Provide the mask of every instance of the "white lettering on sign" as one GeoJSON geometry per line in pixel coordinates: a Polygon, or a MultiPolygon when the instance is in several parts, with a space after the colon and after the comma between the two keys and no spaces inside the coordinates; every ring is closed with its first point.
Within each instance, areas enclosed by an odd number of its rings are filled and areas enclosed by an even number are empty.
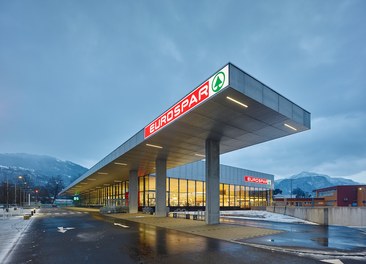
{"type": "Polygon", "coordinates": [[[251,176],[244,176],[244,180],[247,182],[249,182],[261,184],[269,184],[267,185],[271,184],[271,181],[267,179],[263,178],[259,178],[251,176]]]}
{"type": "Polygon", "coordinates": [[[177,119],[197,106],[216,93],[224,89],[228,85],[229,81],[229,74],[228,65],[213,76],[169,109],[144,128],[144,139],[152,135],[165,126],[173,122],[177,119]]]}

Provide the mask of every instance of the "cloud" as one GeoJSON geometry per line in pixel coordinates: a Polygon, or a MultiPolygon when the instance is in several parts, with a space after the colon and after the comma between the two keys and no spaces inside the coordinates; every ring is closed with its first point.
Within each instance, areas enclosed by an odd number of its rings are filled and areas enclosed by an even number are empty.
{"type": "Polygon", "coordinates": [[[363,177],[365,169],[366,137],[365,85],[364,70],[366,66],[366,38],[364,10],[366,6],[365,1],[284,1],[274,4],[270,1],[250,2],[222,2],[202,1],[198,2],[156,1],[150,3],[109,1],[102,5],[98,1],[59,3],[53,1],[41,4],[9,1],[0,3],[0,34],[8,37],[0,40],[0,118],[1,124],[0,151],[13,152],[25,152],[54,155],[64,159],[78,161],[88,168],[103,157],[178,100],[226,62],[230,61],[312,113],[312,130],[243,149],[221,156],[222,163],[275,174],[279,178],[307,170],[318,171],[333,176],[363,177]]]}
{"type": "Polygon", "coordinates": [[[277,178],[287,177],[298,173],[302,171],[313,171],[326,174],[333,177],[346,176],[350,178],[365,170],[366,164],[366,140],[363,133],[366,129],[366,115],[361,112],[356,113],[342,114],[339,115],[319,117],[312,120],[312,129],[308,131],[256,145],[231,153],[223,155],[221,160],[226,164],[275,174],[277,178]]]}
{"type": "Polygon", "coordinates": [[[180,63],[183,62],[183,56],[181,52],[175,42],[170,38],[166,36],[161,36],[159,37],[160,41],[160,52],[164,55],[169,57],[180,63]]]}

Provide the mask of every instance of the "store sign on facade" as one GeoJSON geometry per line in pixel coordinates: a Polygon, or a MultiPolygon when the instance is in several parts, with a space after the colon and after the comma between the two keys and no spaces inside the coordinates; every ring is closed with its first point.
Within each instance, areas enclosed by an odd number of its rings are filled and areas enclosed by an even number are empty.
{"type": "Polygon", "coordinates": [[[271,183],[271,181],[267,179],[263,178],[261,178],[250,176],[244,176],[244,180],[247,182],[255,183],[259,184],[263,184],[270,185],[271,183]]]}

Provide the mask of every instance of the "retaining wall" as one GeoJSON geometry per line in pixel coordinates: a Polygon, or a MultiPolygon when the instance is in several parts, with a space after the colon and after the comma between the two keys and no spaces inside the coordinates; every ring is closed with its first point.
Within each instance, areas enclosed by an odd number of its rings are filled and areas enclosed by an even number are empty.
{"type": "Polygon", "coordinates": [[[269,206],[265,209],[268,211],[291,216],[323,225],[353,226],[366,226],[366,207],[306,207],[284,206],[269,206]]]}

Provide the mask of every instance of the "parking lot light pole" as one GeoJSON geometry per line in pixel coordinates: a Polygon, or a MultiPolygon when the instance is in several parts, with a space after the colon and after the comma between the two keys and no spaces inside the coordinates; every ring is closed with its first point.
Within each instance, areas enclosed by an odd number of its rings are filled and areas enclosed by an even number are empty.
{"type": "MultiPolygon", "coordinates": [[[[18,179],[22,179],[24,177],[22,176],[18,176],[18,177],[15,181],[15,205],[17,205],[17,183],[18,179]]],[[[21,201],[20,199],[19,204],[20,206],[21,201]]],[[[20,198],[21,196],[21,191],[20,192],[20,198]]],[[[21,188],[19,189],[21,190],[21,188]]]]}
{"type": "Polygon", "coordinates": [[[9,205],[9,189],[8,174],[7,176],[6,191],[6,207],[8,211],[9,205]]]}

